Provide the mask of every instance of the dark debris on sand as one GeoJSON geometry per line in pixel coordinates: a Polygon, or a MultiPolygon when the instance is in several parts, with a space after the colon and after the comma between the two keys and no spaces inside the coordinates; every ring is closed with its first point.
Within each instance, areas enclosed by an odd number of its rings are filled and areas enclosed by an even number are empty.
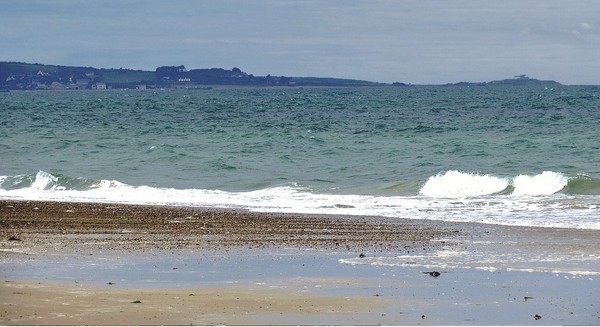
{"type": "Polygon", "coordinates": [[[56,247],[79,249],[86,244],[94,243],[96,247],[125,250],[241,247],[303,247],[359,251],[364,250],[373,252],[391,250],[421,249],[432,246],[431,240],[457,234],[452,229],[416,223],[406,219],[397,219],[351,216],[318,216],[314,215],[257,213],[240,210],[226,210],[199,208],[90,203],[15,201],[0,201],[0,226],[3,240],[18,234],[24,236],[18,239],[35,243],[46,242],[56,247]]]}

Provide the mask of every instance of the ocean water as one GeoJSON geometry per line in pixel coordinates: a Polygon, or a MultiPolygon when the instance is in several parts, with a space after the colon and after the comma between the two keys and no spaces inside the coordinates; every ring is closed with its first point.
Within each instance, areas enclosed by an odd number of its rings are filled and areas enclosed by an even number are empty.
{"type": "Polygon", "coordinates": [[[539,87],[511,87],[422,86],[413,87],[321,88],[272,88],[228,87],[196,90],[0,92],[0,199],[111,202],[234,208],[244,208],[255,211],[361,215],[477,222],[493,224],[600,229],[600,87],[589,86],[539,87]]]}

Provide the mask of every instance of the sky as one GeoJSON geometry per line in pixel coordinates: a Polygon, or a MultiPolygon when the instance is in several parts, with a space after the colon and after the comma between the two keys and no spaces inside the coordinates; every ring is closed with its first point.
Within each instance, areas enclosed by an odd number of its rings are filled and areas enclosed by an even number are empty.
{"type": "Polygon", "coordinates": [[[558,81],[565,84],[600,84],[600,0],[505,0],[499,1],[465,0],[442,1],[428,0],[207,0],[105,0],[91,1],[69,0],[0,0],[0,60],[47,64],[152,70],[164,65],[185,65],[187,69],[237,67],[250,74],[259,75],[348,78],[390,83],[441,84],[463,81],[480,82],[509,78],[523,74],[533,78],[558,81]]]}

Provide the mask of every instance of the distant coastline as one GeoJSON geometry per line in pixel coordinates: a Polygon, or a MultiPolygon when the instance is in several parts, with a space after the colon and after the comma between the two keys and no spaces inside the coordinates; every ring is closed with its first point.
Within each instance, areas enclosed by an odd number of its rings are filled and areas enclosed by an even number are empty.
{"type": "MultiPolygon", "coordinates": [[[[360,80],[323,77],[313,77],[259,76],[249,74],[235,67],[230,70],[221,68],[197,69],[187,69],[184,65],[174,66],[162,66],[153,71],[136,70],[121,68],[116,69],[38,64],[18,62],[0,62],[0,90],[94,90],[117,89],[135,89],[139,90],[173,88],[202,89],[211,86],[227,85],[238,86],[283,86],[287,87],[302,86],[328,86],[332,87],[373,86],[409,87],[420,85],[397,82],[391,84],[360,80]]],[[[551,88],[563,85],[555,81],[530,78],[525,75],[520,75],[510,79],[485,82],[463,82],[439,85],[446,86],[540,86],[551,88]]]]}

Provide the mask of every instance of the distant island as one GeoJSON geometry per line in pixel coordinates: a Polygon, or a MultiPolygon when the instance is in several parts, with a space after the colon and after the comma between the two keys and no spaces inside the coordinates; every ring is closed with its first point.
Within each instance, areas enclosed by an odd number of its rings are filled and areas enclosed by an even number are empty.
{"type": "Polygon", "coordinates": [[[462,82],[450,84],[445,84],[447,85],[470,86],[486,86],[495,85],[518,86],[539,86],[552,87],[561,86],[562,84],[552,80],[541,80],[530,78],[525,75],[518,75],[511,79],[498,80],[487,82],[474,83],[470,82],[462,82]]]}
{"type": "MultiPolygon", "coordinates": [[[[114,69],[36,64],[17,62],[0,62],[0,90],[82,90],[91,89],[95,90],[114,89],[139,89],[186,88],[191,89],[217,85],[258,86],[337,86],[341,87],[358,86],[384,86],[409,87],[417,85],[396,82],[391,84],[349,79],[314,77],[258,76],[244,72],[236,67],[229,70],[221,68],[197,69],[187,69],[184,65],[174,66],[162,66],[153,71],[136,70],[119,68],[114,69]]],[[[533,79],[521,74],[512,79],[479,83],[464,82],[451,84],[445,86],[470,86],[513,85],[517,86],[530,85],[537,85],[549,87],[561,86],[558,82],[533,79]]]]}

